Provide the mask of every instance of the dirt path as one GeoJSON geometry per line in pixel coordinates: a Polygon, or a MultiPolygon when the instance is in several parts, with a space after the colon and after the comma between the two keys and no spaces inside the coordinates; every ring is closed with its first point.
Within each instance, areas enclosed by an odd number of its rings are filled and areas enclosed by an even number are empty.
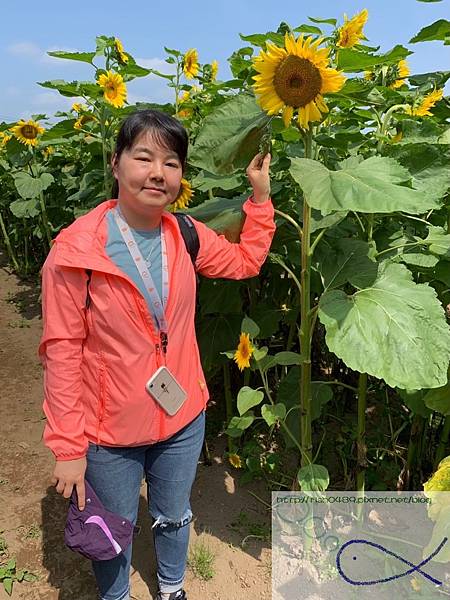
{"type": "MultiPolygon", "coordinates": [[[[25,568],[38,576],[37,582],[14,583],[12,596],[8,596],[0,582],[0,599],[53,600],[96,600],[95,584],[88,561],[64,547],[63,536],[67,502],[57,494],[49,483],[54,461],[52,455],[43,445],[41,439],[44,426],[44,416],[42,412],[42,370],[36,353],[41,331],[38,291],[35,285],[22,283],[5,268],[0,267],[0,456],[0,564],[15,557],[18,568],[25,568]],[[2,540],[6,541],[7,548],[2,554],[2,540]]],[[[209,467],[200,463],[192,497],[192,506],[195,518],[191,526],[191,548],[203,541],[215,553],[214,576],[208,581],[201,580],[189,569],[185,586],[190,600],[241,600],[250,596],[262,600],[270,598],[270,518],[263,505],[251,495],[250,490],[269,503],[269,495],[262,485],[238,486],[239,473],[221,459],[225,442],[219,437],[212,445],[213,464],[209,467]]],[[[132,564],[132,598],[136,600],[151,600],[156,592],[154,561],[150,527],[145,508],[145,490],[143,486],[138,520],[143,529],[135,541],[132,564]]]]}

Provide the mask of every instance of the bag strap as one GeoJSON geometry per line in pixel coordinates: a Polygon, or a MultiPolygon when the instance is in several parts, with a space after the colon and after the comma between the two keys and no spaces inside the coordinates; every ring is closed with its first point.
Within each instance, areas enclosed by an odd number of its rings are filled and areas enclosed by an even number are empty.
{"type": "Polygon", "coordinates": [[[185,243],[187,251],[190,255],[193,264],[195,269],[195,263],[199,252],[200,244],[197,232],[193,222],[189,217],[189,216],[184,213],[176,212],[178,213],[173,213],[177,220],[180,228],[181,233],[185,243]]]}
{"type": "MultiPolygon", "coordinates": [[[[195,269],[195,263],[199,252],[200,244],[198,234],[194,224],[187,214],[178,212],[177,213],[173,213],[177,220],[185,245],[195,269]]],[[[89,291],[89,287],[92,274],[92,270],[86,268],[87,280],[87,289],[85,307],[89,308],[91,301],[89,291]]],[[[199,283],[199,277],[196,272],[197,290],[199,283]]],[[[198,303],[198,292],[197,294],[197,305],[198,303]]]]}

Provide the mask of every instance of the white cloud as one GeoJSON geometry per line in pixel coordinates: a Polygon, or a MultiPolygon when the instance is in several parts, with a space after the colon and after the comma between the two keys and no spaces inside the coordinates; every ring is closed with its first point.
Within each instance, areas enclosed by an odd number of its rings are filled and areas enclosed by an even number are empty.
{"type": "Polygon", "coordinates": [[[68,110],[76,99],[74,98],[69,98],[62,96],[57,91],[49,91],[47,92],[42,92],[34,95],[31,99],[31,105],[33,108],[33,112],[37,112],[46,113],[50,115],[59,110],[68,110]]]}
{"type": "Polygon", "coordinates": [[[38,59],[42,56],[42,52],[41,48],[32,42],[20,42],[18,43],[12,44],[9,46],[7,48],[8,53],[17,56],[22,56],[30,58],[38,59]]]}
{"type": "MultiPolygon", "coordinates": [[[[12,44],[7,47],[7,52],[11,55],[30,59],[34,62],[42,64],[49,64],[54,65],[62,59],[49,56],[47,52],[51,51],[62,50],[68,52],[79,52],[79,50],[74,48],[62,48],[55,46],[50,47],[46,49],[43,49],[33,42],[26,41],[12,44]]],[[[69,63],[78,64],[74,61],[66,60],[65,65],[69,63]]]]}
{"type": "Polygon", "coordinates": [[[152,58],[136,58],[136,63],[141,66],[149,69],[153,69],[157,70],[166,74],[175,74],[176,70],[175,65],[166,63],[166,61],[157,57],[152,58]]]}

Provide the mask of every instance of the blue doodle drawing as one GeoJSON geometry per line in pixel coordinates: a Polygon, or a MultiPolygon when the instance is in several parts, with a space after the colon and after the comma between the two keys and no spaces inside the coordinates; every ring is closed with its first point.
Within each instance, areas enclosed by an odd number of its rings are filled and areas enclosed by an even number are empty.
{"type": "MultiPolygon", "coordinates": [[[[416,565],[392,551],[379,544],[363,539],[358,539],[350,540],[343,544],[339,550],[336,557],[336,562],[337,568],[342,578],[349,583],[353,585],[372,585],[380,583],[385,583],[408,575],[414,572],[419,573],[433,583],[439,586],[443,583],[425,572],[421,568],[440,552],[448,540],[445,536],[436,550],[420,563],[416,565]],[[341,563],[341,556],[344,550],[353,544],[364,544],[378,549],[387,554],[396,558],[402,562],[412,567],[403,573],[382,579],[365,581],[358,581],[350,579],[344,572],[341,563]]],[[[355,556],[352,560],[356,560],[355,556]]]]}

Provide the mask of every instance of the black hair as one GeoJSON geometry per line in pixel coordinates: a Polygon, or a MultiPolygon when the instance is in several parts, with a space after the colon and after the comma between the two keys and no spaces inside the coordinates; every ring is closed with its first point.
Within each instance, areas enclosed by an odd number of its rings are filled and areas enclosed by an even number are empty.
{"type": "MultiPolygon", "coordinates": [[[[115,160],[119,159],[124,150],[130,149],[133,145],[138,137],[144,132],[149,132],[159,144],[175,152],[179,159],[184,170],[186,162],[188,147],[188,136],[186,131],[182,124],[173,117],[163,112],[152,109],[146,109],[137,111],[129,115],[122,123],[118,132],[114,154],[115,160]]],[[[118,198],[119,187],[117,180],[115,179],[112,187],[111,198],[118,198]]]]}

